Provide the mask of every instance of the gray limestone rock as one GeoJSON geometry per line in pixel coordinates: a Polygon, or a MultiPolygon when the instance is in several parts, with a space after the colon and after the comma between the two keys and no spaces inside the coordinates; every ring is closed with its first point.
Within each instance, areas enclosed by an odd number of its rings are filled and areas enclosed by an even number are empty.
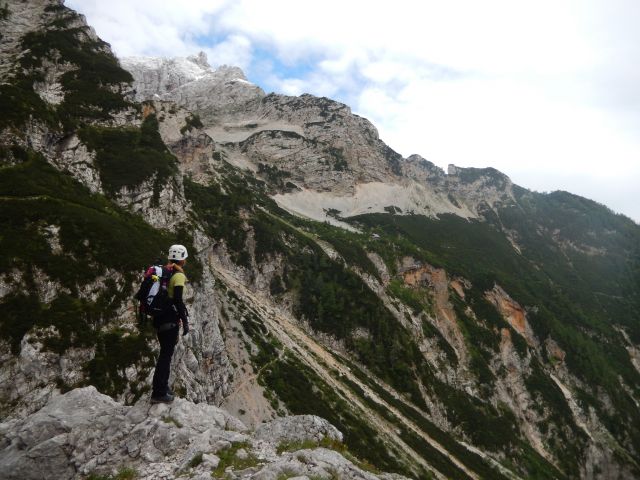
{"type": "Polygon", "coordinates": [[[237,67],[223,65],[215,69],[210,68],[205,53],[201,52],[197,56],[168,58],[128,57],[121,59],[122,66],[133,74],[135,81],[135,97],[136,101],[151,100],[166,100],[173,101],[193,112],[223,112],[231,114],[242,110],[245,104],[258,101],[265,95],[262,89],[248,82],[242,70],[237,67]]]}
{"type": "MultiPolygon", "coordinates": [[[[252,478],[260,480],[275,480],[286,474],[288,479],[292,477],[323,478],[329,479],[336,478],[359,480],[375,480],[383,477],[363,470],[347,459],[338,452],[323,448],[307,449],[285,454],[277,460],[262,467],[252,478]]],[[[398,475],[397,478],[406,478],[398,475]]]]}
{"type": "Polygon", "coordinates": [[[210,454],[203,454],[202,458],[203,464],[206,468],[210,469],[214,469],[218,467],[220,460],[216,455],[210,454]]]}
{"type": "Polygon", "coordinates": [[[76,472],[85,473],[117,467],[119,463],[134,465],[143,472],[146,463],[167,463],[172,470],[184,468],[195,454],[215,451],[221,438],[231,442],[245,441],[247,437],[239,432],[247,430],[239,420],[231,418],[227,413],[210,405],[193,403],[179,399],[169,405],[149,405],[146,401],[127,407],[100,393],[93,387],[86,387],[53,397],[41,410],[23,420],[0,425],[3,441],[0,453],[0,471],[17,472],[6,478],[41,478],[41,470],[55,472],[58,478],[73,478],[76,472]]]}
{"type": "Polygon", "coordinates": [[[261,425],[256,429],[255,434],[256,439],[268,441],[274,443],[297,441],[301,442],[308,441],[314,441],[318,442],[326,438],[338,441],[342,441],[343,437],[342,433],[327,421],[319,417],[311,415],[299,415],[279,418],[267,423],[261,425]]]}
{"type": "Polygon", "coordinates": [[[283,440],[319,440],[326,436],[338,440],[342,438],[340,432],[323,419],[311,416],[283,418],[263,426],[256,432],[249,432],[241,422],[222,410],[207,404],[196,404],[179,398],[170,404],[149,405],[145,400],[133,406],[125,406],[100,393],[93,387],[86,387],[52,397],[41,410],[21,420],[11,420],[0,424],[0,470],[3,480],[42,479],[42,472],[49,472],[59,479],[79,479],[93,473],[102,475],[111,474],[124,467],[135,470],[139,479],[176,478],[195,478],[208,474],[220,465],[220,457],[215,453],[227,450],[234,445],[241,445],[227,469],[231,478],[239,475],[234,466],[250,459],[256,459],[256,465],[241,472],[243,477],[252,471],[255,478],[274,479],[283,474],[290,476],[318,475],[329,479],[331,472],[339,472],[341,478],[372,479],[377,477],[362,471],[337,452],[324,449],[306,450],[282,455],[265,454],[260,446],[265,440],[274,444],[283,440]]]}

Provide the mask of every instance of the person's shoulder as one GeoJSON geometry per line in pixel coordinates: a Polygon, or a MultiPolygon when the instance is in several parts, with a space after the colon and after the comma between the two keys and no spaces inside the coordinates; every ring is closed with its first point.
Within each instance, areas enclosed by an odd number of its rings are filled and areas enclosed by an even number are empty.
{"type": "Polygon", "coordinates": [[[172,277],[171,280],[173,284],[178,286],[183,285],[185,285],[187,279],[185,274],[181,272],[175,272],[172,277]]]}

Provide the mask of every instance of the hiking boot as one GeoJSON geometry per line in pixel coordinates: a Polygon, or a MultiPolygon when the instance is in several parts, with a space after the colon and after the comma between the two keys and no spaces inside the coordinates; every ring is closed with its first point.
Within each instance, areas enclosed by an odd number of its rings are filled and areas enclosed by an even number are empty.
{"type": "Polygon", "coordinates": [[[167,394],[160,396],[152,396],[150,400],[152,404],[163,403],[170,403],[174,400],[174,396],[167,393],[167,394]]]}

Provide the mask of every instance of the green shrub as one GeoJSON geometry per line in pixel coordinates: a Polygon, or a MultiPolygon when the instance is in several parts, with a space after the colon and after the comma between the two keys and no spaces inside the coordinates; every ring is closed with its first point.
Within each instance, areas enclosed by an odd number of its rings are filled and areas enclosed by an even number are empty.
{"type": "Polygon", "coordinates": [[[204,453],[200,452],[197,454],[189,461],[188,466],[190,468],[194,468],[201,464],[203,460],[203,454],[204,453]]]}
{"type": "Polygon", "coordinates": [[[237,453],[240,449],[244,449],[248,451],[250,446],[247,442],[237,442],[239,443],[234,443],[228,448],[217,452],[216,455],[219,457],[220,461],[217,467],[212,471],[212,476],[216,478],[221,478],[224,476],[226,468],[232,467],[234,471],[239,471],[259,465],[260,462],[256,456],[248,452],[247,458],[238,458],[237,453]]]}
{"type": "Polygon", "coordinates": [[[245,317],[241,322],[244,331],[252,340],[257,349],[256,353],[251,355],[251,360],[256,370],[258,370],[277,358],[282,346],[279,341],[274,338],[268,331],[261,321],[259,317],[252,312],[245,312],[245,317]]]}
{"type": "Polygon", "coordinates": [[[46,104],[33,89],[32,82],[26,81],[18,81],[14,84],[4,83],[0,85],[0,109],[3,113],[0,117],[0,130],[10,127],[18,128],[25,124],[30,118],[41,121],[52,127],[57,126],[57,116],[54,110],[46,104]]]}
{"type": "MultiPolygon", "coordinates": [[[[451,434],[442,430],[430,421],[425,413],[400,398],[398,398],[364,372],[356,365],[344,357],[338,356],[339,360],[349,366],[351,371],[359,380],[370,388],[384,401],[396,409],[432,438],[445,447],[447,451],[482,478],[500,479],[504,477],[491,466],[491,464],[459,443],[451,434]]],[[[393,424],[398,424],[399,420],[392,411],[372,400],[370,396],[366,395],[358,385],[347,380],[350,387],[372,408],[393,424]]],[[[446,458],[438,452],[431,448],[426,449],[418,446],[418,451],[426,460],[435,465],[434,460],[446,472],[452,473],[451,466],[446,458]]],[[[449,404],[449,398],[442,399],[447,407],[462,408],[472,411],[471,415],[480,413],[471,408],[468,403],[456,405],[449,404]]],[[[429,380],[429,384],[436,392],[439,381],[429,380]]],[[[411,432],[405,432],[405,437],[411,434],[411,432]]],[[[454,474],[452,478],[457,478],[454,474]]],[[[456,467],[453,471],[457,471],[456,467]]]]}
{"type": "MultiPolygon", "coordinates": [[[[78,277],[87,281],[92,280],[98,275],[97,271],[86,267],[90,263],[117,269],[124,273],[136,271],[163,252],[173,239],[172,235],[162,233],[146,224],[139,216],[131,214],[116,206],[100,195],[91,194],[88,189],[71,177],[56,170],[37,155],[29,153],[31,160],[14,166],[0,169],[0,188],[4,194],[0,214],[6,233],[0,241],[14,256],[0,258],[0,272],[7,272],[14,262],[21,262],[22,257],[43,268],[47,274],[71,289],[78,277]],[[60,227],[59,235],[62,251],[69,256],[54,255],[42,232],[42,226],[55,225],[60,227]]],[[[29,263],[25,262],[22,271],[30,271],[29,263]]]]}
{"type": "Polygon", "coordinates": [[[270,216],[262,212],[257,212],[250,221],[250,225],[254,233],[254,237],[256,241],[255,252],[256,262],[261,263],[267,260],[268,255],[277,252],[285,252],[289,250],[283,240],[283,230],[281,224],[270,216]]]}
{"type": "MultiPolygon", "coordinates": [[[[12,255],[0,257],[0,274],[6,275],[14,269],[21,272],[24,283],[1,299],[0,305],[4,313],[0,320],[0,334],[10,342],[13,353],[17,354],[24,335],[33,328],[55,327],[56,335],[45,334],[42,340],[44,348],[61,354],[71,347],[96,347],[96,356],[83,367],[89,383],[96,385],[102,392],[114,395],[122,393],[128,385],[123,371],[130,365],[139,364],[143,377],[152,365],[149,330],[141,326],[140,332],[104,331],[123,303],[132,296],[131,285],[145,266],[178,240],[174,235],[161,232],[151,227],[140,218],[118,207],[100,195],[92,194],[73,178],[54,169],[39,156],[26,150],[27,161],[13,166],[0,168],[0,189],[3,193],[0,203],[0,220],[4,226],[0,246],[12,255]],[[44,275],[62,287],[49,303],[43,304],[35,293],[38,275],[44,275]],[[106,278],[103,289],[91,300],[80,295],[81,289],[103,275],[106,270],[121,272],[123,279],[106,278]],[[54,251],[48,229],[56,226],[60,251],[54,251]]],[[[130,387],[135,395],[142,394],[133,383],[130,387]]]]}
{"type": "Polygon", "coordinates": [[[138,477],[138,473],[135,469],[128,467],[122,467],[117,474],[113,475],[104,475],[92,474],[87,477],[86,476],[86,480],[134,480],[138,477]]]}
{"type": "Polygon", "coordinates": [[[421,296],[416,291],[406,287],[402,281],[398,279],[393,279],[387,288],[389,293],[397,298],[403,303],[411,308],[416,315],[426,309],[421,296]]]}
{"type": "Polygon", "coordinates": [[[45,12],[62,13],[68,11],[68,8],[61,4],[50,4],[45,7],[45,12]]]}
{"type": "Polygon", "coordinates": [[[243,221],[239,214],[239,210],[251,208],[254,202],[253,192],[239,182],[235,183],[229,182],[225,185],[225,192],[217,183],[209,186],[204,186],[185,178],[185,195],[192,204],[199,220],[205,225],[207,234],[213,238],[224,239],[236,262],[246,266],[250,266],[250,258],[246,250],[247,231],[243,221]]]}
{"type": "Polygon", "coordinates": [[[333,170],[338,171],[344,171],[348,170],[348,163],[344,156],[344,152],[342,148],[330,147],[326,147],[325,152],[332,158],[333,162],[333,170]]]}
{"type": "Polygon", "coordinates": [[[182,428],[183,426],[180,422],[173,417],[171,416],[163,416],[162,419],[162,421],[168,424],[172,424],[176,426],[178,428],[182,428]]]}
{"type": "Polygon", "coordinates": [[[531,374],[525,378],[525,384],[528,390],[533,393],[534,403],[534,408],[538,408],[542,414],[548,406],[549,416],[547,421],[554,428],[554,433],[549,441],[553,451],[562,452],[562,454],[557,455],[560,465],[565,472],[573,472],[579,469],[579,461],[588,440],[583,430],[576,425],[572,412],[562,392],[555,382],[545,373],[537,360],[532,360],[531,365],[531,374]],[[538,404],[538,400],[544,401],[538,404]]]}
{"type": "Polygon", "coordinates": [[[186,124],[180,129],[180,133],[184,135],[185,131],[189,131],[190,133],[193,128],[199,129],[204,127],[202,123],[199,116],[196,114],[192,114],[189,116],[187,116],[185,120],[186,124]]]}
{"type": "Polygon", "coordinates": [[[134,188],[149,179],[154,178],[154,197],[156,201],[163,186],[177,171],[177,162],[174,156],[167,150],[158,133],[158,123],[155,115],[149,115],[145,119],[140,129],[132,128],[84,127],[78,131],[79,136],[88,148],[96,152],[96,165],[99,170],[101,179],[105,188],[111,195],[115,195],[124,187],[134,188]]]}
{"type": "Polygon", "coordinates": [[[328,437],[324,437],[319,441],[312,440],[300,441],[286,441],[282,442],[277,446],[276,451],[279,455],[285,452],[291,452],[306,449],[325,448],[337,451],[344,455],[348,450],[346,445],[339,441],[328,437]]]}
{"type": "Polygon", "coordinates": [[[281,170],[275,166],[263,163],[258,163],[258,173],[265,176],[270,183],[274,187],[281,188],[285,188],[286,181],[291,175],[289,171],[281,170]]]}
{"type": "MultiPolygon", "coordinates": [[[[548,195],[534,194],[517,190],[519,205],[498,210],[500,223],[488,215],[488,222],[470,221],[451,215],[441,215],[437,220],[419,216],[366,215],[350,220],[365,228],[375,228],[382,236],[376,251],[394,250],[399,253],[410,252],[413,244],[415,258],[446,268],[450,275],[459,275],[471,280],[473,286],[469,302],[478,317],[492,327],[500,328],[504,323],[495,310],[483,300],[483,292],[499,284],[521,305],[529,307],[528,319],[538,338],[553,337],[567,353],[565,362],[571,371],[583,381],[601,386],[618,405],[615,410],[623,413],[612,416],[612,429],[627,434],[640,449],[640,434],[635,430],[624,427],[640,421],[640,412],[629,395],[620,393],[619,377],[635,392],[640,392],[640,376],[622,347],[624,343],[612,323],[621,324],[630,335],[639,333],[640,298],[636,292],[640,282],[630,274],[638,271],[638,263],[630,260],[637,254],[640,235],[630,220],[614,215],[604,207],[562,192],[548,195]],[[603,255],[588,255],[562,245],[557,236],[574,245],[584,244],[603,251],[603,255]],[[503,227],[516,232],[521,253],[516,251],[503,233],[503,227]]],[[[468,333],[482,348],[476,348],[475,369],[479,376],[488,373],[482,364],[500,339],[490,332],[476,329],[473,323],[458,315],[468,333]]],[[[526,355],[527,346],[514,334],[514,344],[522,356],[526,355]]],[[[599,403],[599,414],[605,416],[606,408],[599,403]]]]}
{"type": "Polygon", "coordinates": [[[357,275],[327,257],[316,247],[315,254],[303,255],[299,254],[290,259],[291,270],[288,274],[299,287],[295,289],[298,293],[299,302],[295,313],[308,319],[312,327],[345,340],[348,346],[355,352],[359,359],[381,378],[402,392],[409,393],[413,401],[420,405],[424,402],[417,386],[414,369],[420,369],[424,361],[415,343],[410,336],[386,308],[382,302],[357,275]],[[354,337],[354,331],[359,328],[366,330],[367,336],[354,337]]]}
{"type": "Polygon", "coordinates": [[[140,372],[136,381],[141,382],[145,380],[147,374],[154,365],[154,358],[150,346],[153,340],[153,335],[149,331],[138,334],[127,334],[123,332],[114,331],[98,335],[96,342],[94,358],[87,363],[84,368],[87,384],[95,386],[99,391],[114,397],[124,392],[128,384],[125,372],[126,368],[132,365],[137,365],[140,372]]]}

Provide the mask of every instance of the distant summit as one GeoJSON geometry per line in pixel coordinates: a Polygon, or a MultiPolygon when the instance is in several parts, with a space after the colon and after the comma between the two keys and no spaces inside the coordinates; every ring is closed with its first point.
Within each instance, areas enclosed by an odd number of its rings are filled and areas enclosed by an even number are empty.
{"type": "Polygon", "coordinates": [[[443,170],[417,155],[405,159],[380,140],[377,129],[367,120],[353,113],[348,106],[330,99],[311,95],[289,96],[272,93],[267,95],[257,86],[247,81],[242,69],[224,65],[214,70],[209,65],[203,52],[195,56],[168,58],[151,58],[131,57],[122,59],[122,65],[133,74],[136,100],[169,100],[198,115],[208,135],[222,145],[229,161],[238,167],[247,168],[260,173],[269,169],[287,177],[287,182],[271,183],[273,198],[285,209],[314,219],[346,226],[327,212],[339,212],[342,217],[392,211],[433,216],[450,213],[466,218],[476,218],[485,210],[512,203],[511,183],[507,177],[493,169],[468,169],[451,166],[447,176],[443,170]]]}
{"type": "Polygon", "coordinates": [[[223,65],[215,69],[210,66],[205,52],[199,52],[198,54],[186,57],[126,57],[121,59],[121,65],[132,74],[135,81],[135,101],[154,99],[173,101],[193,110],[207,108],[218,110],[234,110],[236,106],[265,96],[263,90],[250,83],[243,72],[239,67],[223,65]]]}

